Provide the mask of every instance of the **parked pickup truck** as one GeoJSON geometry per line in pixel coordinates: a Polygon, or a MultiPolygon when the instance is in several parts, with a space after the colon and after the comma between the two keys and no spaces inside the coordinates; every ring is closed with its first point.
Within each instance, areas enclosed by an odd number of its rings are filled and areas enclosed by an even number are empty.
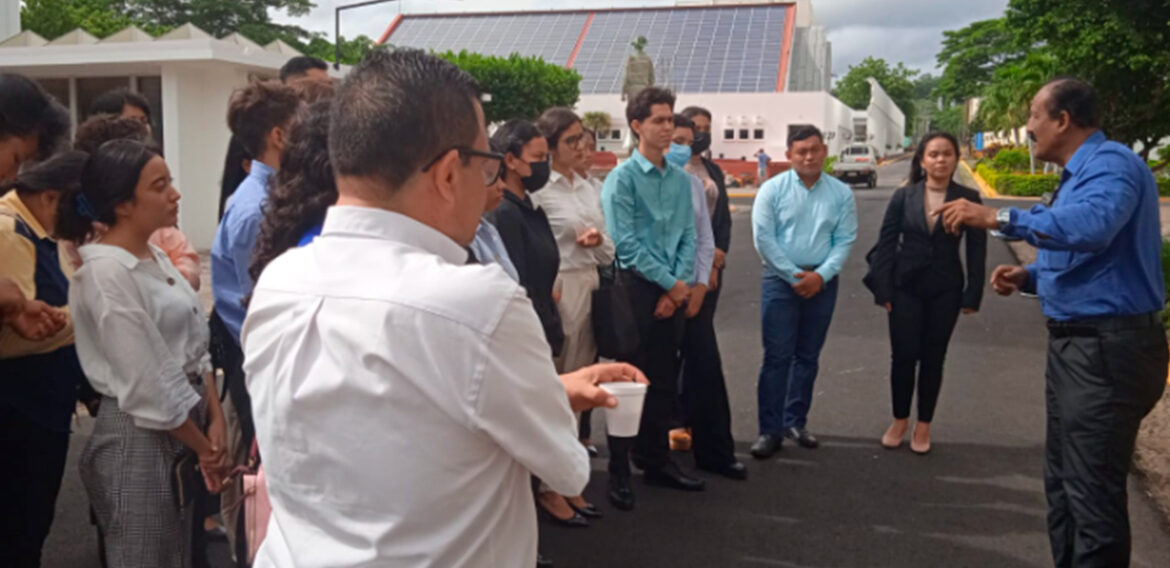
{"type": "Polygon", "coordinates": [[[866,145],[853,145],[844,149],[834,167],[834,176],[848,184],[865,183],[867,188],[874,189],[877,184],[877,167],[878,153],[874,147],[866,145]]]}

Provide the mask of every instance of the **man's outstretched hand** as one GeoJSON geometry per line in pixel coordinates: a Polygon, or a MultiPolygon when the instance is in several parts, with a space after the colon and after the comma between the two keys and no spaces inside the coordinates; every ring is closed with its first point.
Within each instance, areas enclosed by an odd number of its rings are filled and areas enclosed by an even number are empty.
{"type": "Polygon", "coordinates": [[[612,408],[617,406],[617,398],[599,387],[600,384],[610,382],[636,382],[648,384],[648,380],[643,373],[634,366],[624,363],[602,363],[586,367],[560,376],[562,382],[568,395],[571,408],[576,412],[602,407],[612,408]]]}
{"type": "Polygon", "coordinates": [[[991,279],[991,283],[995,291],[999,294],[1004,296],[1008,296],[1022,289],[1029,284],[1030,275],[1026,267],[1015,265],[1001,265],[994,269],[991,279]]]}

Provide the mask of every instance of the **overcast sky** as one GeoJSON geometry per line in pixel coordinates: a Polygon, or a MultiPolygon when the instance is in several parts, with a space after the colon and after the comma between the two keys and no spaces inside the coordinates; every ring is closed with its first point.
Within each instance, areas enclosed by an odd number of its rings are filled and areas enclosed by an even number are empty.
{"type": "MultiPolygon", "coordinates": [[[[933,72],[944,30],[958,29],[976,21],[997,17],[1003,13],[1009,0],[812,0],[816,20],[827,28],[833,47],[833,72],[840,77],[852,65],[871,55],[884,58],[892,63],[900,61],[913,68],[933,72]]],[[[554,3],[549,0],[405,0],[399,2],[348,11],[343,15],[342,34],[351,37],[362,33],[377,39],[400,9],[408,13],[456,12],[518,10],[547,10],[554,5],[559,9],[673,5],[675,0],[558,0],[554,3]]],[[[298,18],[277,17],[281,22],[292,22],[314,31],[333,33],[333,7],[356,2],[356,0],[315,0],[318,6],[309,16],[298,18]]]]}

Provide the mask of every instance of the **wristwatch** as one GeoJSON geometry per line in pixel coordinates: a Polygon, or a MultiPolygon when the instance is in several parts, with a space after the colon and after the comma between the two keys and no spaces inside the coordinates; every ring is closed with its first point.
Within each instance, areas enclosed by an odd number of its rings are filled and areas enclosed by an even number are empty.
{"type": "Polygon", "coordinates": [[[1007,207],[999,208],[996,215],[999,231],[1004,230],[1011,222],[1011,208],[1007,207]]]}

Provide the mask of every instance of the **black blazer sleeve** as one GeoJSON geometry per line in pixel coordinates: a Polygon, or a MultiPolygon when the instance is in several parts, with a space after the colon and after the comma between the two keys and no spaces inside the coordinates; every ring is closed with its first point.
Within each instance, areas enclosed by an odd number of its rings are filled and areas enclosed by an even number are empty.
{"type": "Polygon", "coordinates": [[[497,209],[489,214],[489,220],[495,225],[511,261],[516,269],[519,281],[522,285],[528,281],[529,271],[528,259],[526,254],[525,239],[523,228],[523,221],[520,211],[506,199],[500,203],[497,209]]]}
{"type": "Polygon", "coordinates": [[[713,213],[712,225],[715,247],[726,253],[730,251],[732,220],[729,205],[729,197],[725,185],[725,177],[721,168],[711,160],[703,160],[709,175],[716,184],[719,193],[713,213]]]}
{"type": "MultiPolygon", "coordinates": [[[[987,231],[982,229],[965,228],[967,276],[967,284],[963,299],[962,307],[976,310],[980,309],[986,275],[987,231]]],[[[968,189],[965,198],[981,205],[982,201],[977,191],[968,189]]]]}
{"type": "Polygon", "coordinates": [[[895,286],[895,261],[900,235],[901,237],[907,187],[902,187],[897,190],[891,199],[886,210],[875,249],[870,271],[874,278],[874,286],[875,304],[882,305],[893,300],[895,286]]]}

